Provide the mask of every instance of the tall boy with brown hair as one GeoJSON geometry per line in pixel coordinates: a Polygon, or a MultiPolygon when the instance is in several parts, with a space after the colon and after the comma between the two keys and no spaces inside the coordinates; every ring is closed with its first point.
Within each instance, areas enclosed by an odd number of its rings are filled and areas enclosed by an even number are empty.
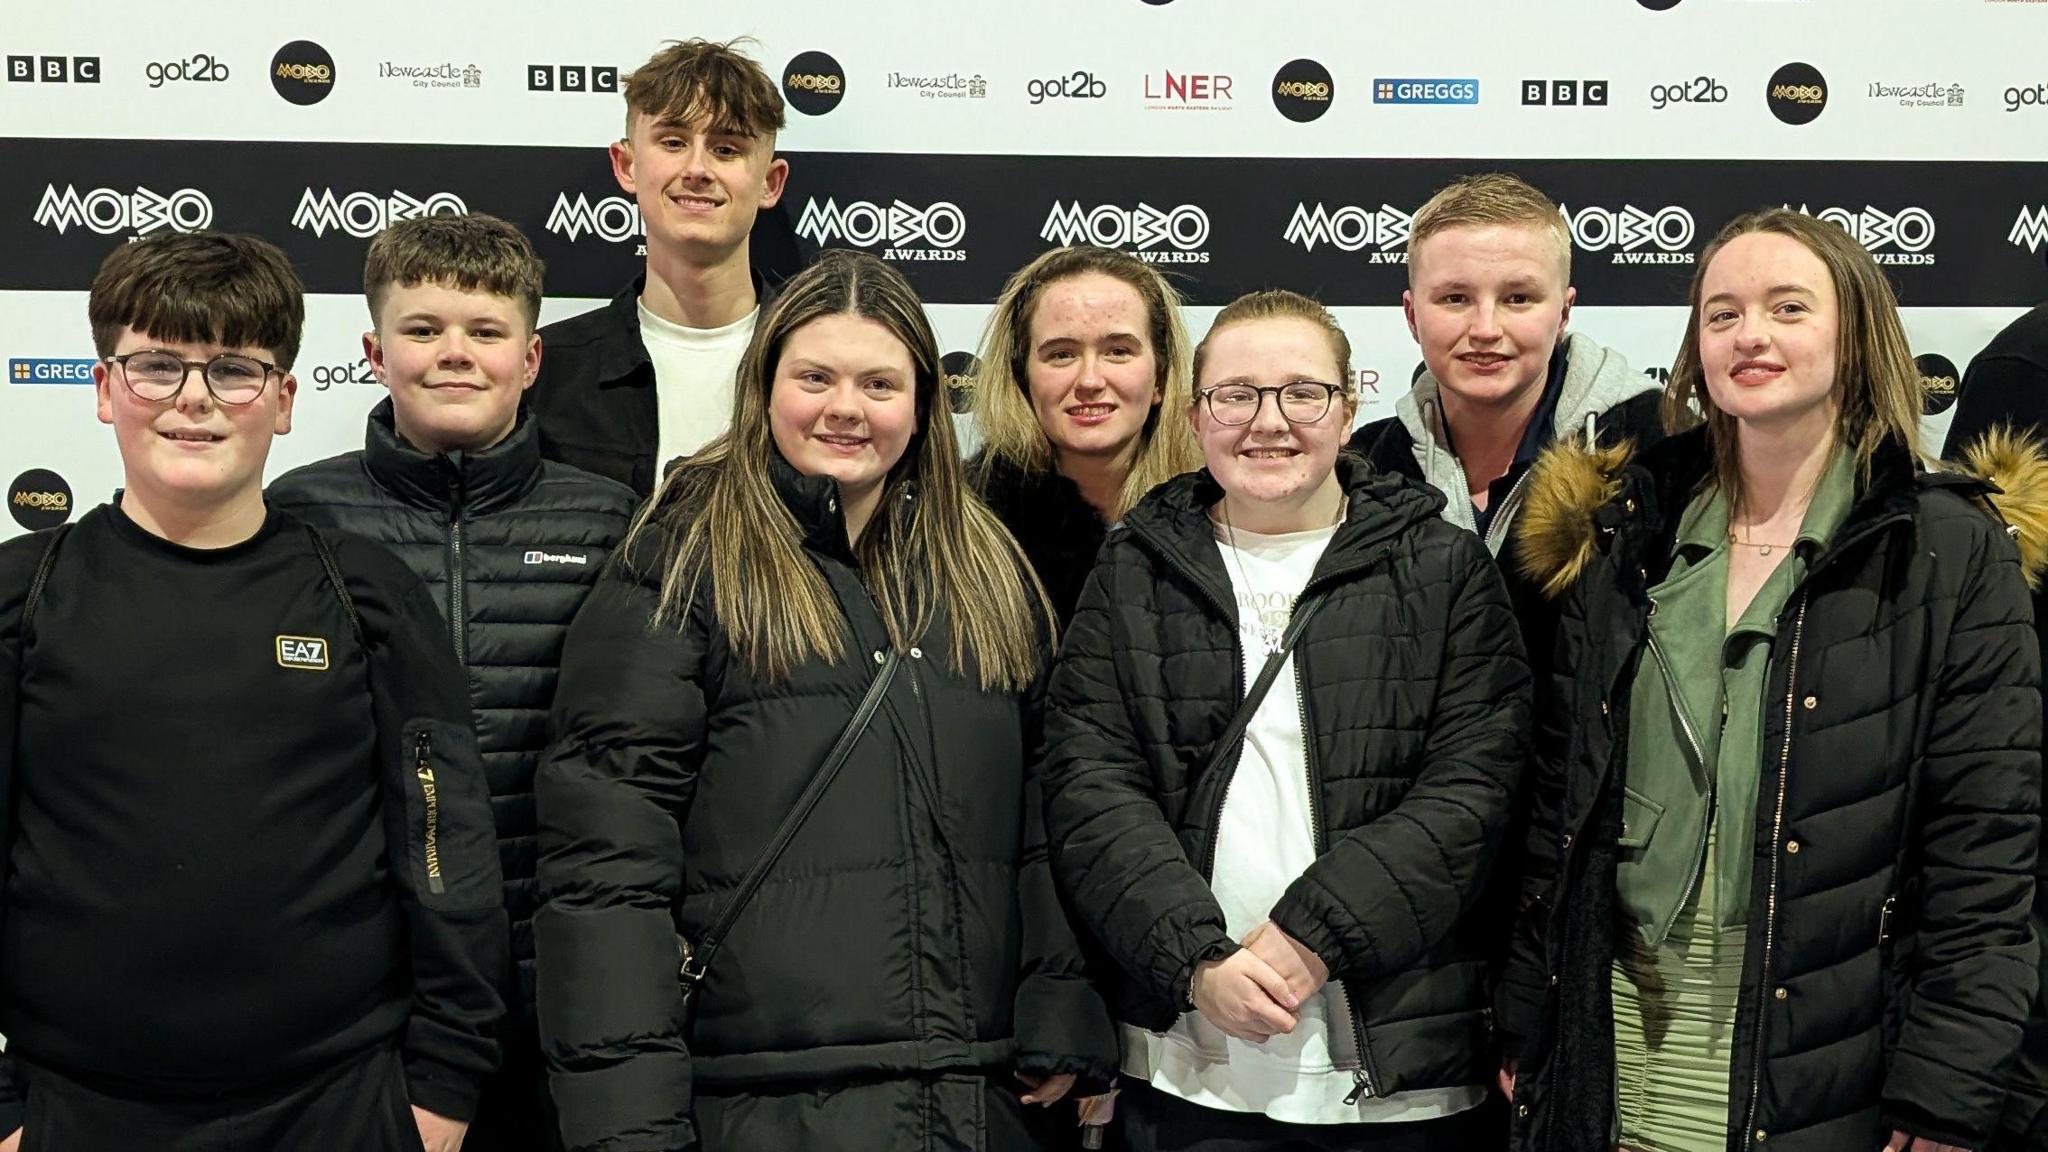
{"type": "Polygon", "coordinates": [[[0,1004],[1,1148],[176,1152],[237,1148],[453,1152],[497,1057],[498,985],[508,946],[489,808],[460,677],[425,589],[380,547],[313,527],[264,501],[260,478],[274,436],[289,431],[303,313],[301,285],[282,253],[256,237],[201,233],[157,236],[113,251],[89,292],[98,418],[113,427],[126,481],[117,498],[71,524],[0,545],[0,1004]]]}
{"type": "Polygon", "coordinates": [[[784,105],[776,81],[732,44],[692,39],[664,47],[625,81],[626,136],[610,146],[614,177],[637,201],[646,235],[647,268],[607,306],[551,325],[540,333],[550,352],[531,400],[544,456],[621,480],[643,496],[652,491],[662,462],[693,453],[729,424],[732,378],[770,289],[750,267],[749,237],[759,211],[780,201],[789,165],[774,155],[775,136],[784,125],[784,105]]]}
{"type": "Polygon", "coordinates": [[[385,544],[431,589],[464,672],[495,815],[514,967],[507,981],[503,1068],[487,1085],[464,1149],[475,1152],[546,1149],[555,1145],[534,1013],[535,771],[547,740],[546,711],[551,704],[564,634],[609,553],[628,525],[636,498],[621,484],[542,457],[533,422],[521,402],[545,357],[534,327],[542,295],[543,265],[518,229],[501,219],[480,215],[422,217],[394,223],[371,240],[363,282],[373,326],[363,340],[370,365],[390,395],[369,414],[364,448],[300,468],[271,485],[269,500],[312,521],[385,544]]]}

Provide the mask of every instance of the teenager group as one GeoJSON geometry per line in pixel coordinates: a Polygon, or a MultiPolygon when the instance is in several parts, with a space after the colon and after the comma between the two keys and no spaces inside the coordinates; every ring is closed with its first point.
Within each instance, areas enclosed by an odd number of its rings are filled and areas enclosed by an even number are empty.
{"type": "Polygon", "coordinates": [[[2048,560],[2048,454],[2004,429],[1946,468],[1921,451],[1917,377],[1890,287],[1861,246],[1833,225],[1776,209],[1734,219],[1702,251],[1668,388],[1568,326],[1571,242],[1555,203],[1511,175],[1463,177],[1415,214],[1403,311],[1428,367],[1392,417],[1358,427],[1349,341],[1323,305],[1277,288],[1234,300],[1191,347],[1174,287],[1135,257],[1087,246],[1045,252],[1011,277],[986,327],[964,460],[930,323],[905,279],[873,257],[832,250],[774,290],[748,268],[747,231],[784,187],[777,86],[729,45],[668,46],[626,82],[627,132],[611,155],[647,226],[647,272],[607,307],[536,331],[543,268],[516,228],[485,215],[399,221],[369,245],[365,352],[389,395],[369,416],[364,448],[261,484],[269,447],[291,427],[303,289],[278,249],[215,232],[148,238],[109,255],[89,294],[98,417],[114,429],[125,485],[73,525],[0,544],[0,1150],[1034,1150],[1038,1149],[1629,1152],[2007,1152],[2048,1146],[2021,1048],[2039,1044],[2040,643],[2032,590],[2048,560]]]}

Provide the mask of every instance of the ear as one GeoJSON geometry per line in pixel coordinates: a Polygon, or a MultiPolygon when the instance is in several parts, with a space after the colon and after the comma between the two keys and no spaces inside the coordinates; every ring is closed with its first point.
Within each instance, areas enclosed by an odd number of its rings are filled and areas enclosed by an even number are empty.
{"type": "Polygon", "coordinates": [[[112,368],[105,360],[95,362],[93,370],[96,398],[96,414],[101,423],[112,425],[114,421],[113,410],[114,406],[113,385],[111,380],[112,368]]]}
{"type": "Polygon", "coordinates": [[[1413,291],[1409,289],[1402,292],[1402,304],[1405,321],[1412,338],[1420,345],[1421,341],[1417,327],[1413,291]]]}
{"type": "Polygon", "coordinates": [[[522,391],[532,386],[536,380],[542,357],[542,339],[536,331],[530,337],[524,360],[524,381],[522,385],[522,391]]]}
{"type": "Polygon", "coordinates": [[[293,411],[297,387],[297,381],[294,375],[287,373],[280,382],[278,398],[278,409],[274,427],[274,435],[285,435],[291,431],[292,423],[291,419],[293,411]]]}
{"type": "Polygon", "coordinates": [[[771,207],[778,203],[784,191],[789,168],[788,162],[780,157],[775,157],[769,165],[764,179],[764,192],[759,206],[763,208],[771,207]]]}
{"type": "Polygon", "coordinates": [[[365,356],[375,377],[381,385],[389,388],[381,343],[375,330],[363,332],[362,341],[365,356]]]}
{"type": "Polygon", "coordinates": [[[1570,313],[1576,299],[1576,287],[1567,286],[1564,292],[1562,308],[1558,326],[1558,339],[1562,340],[1569,322],[1570,313]]]}
{"type": "Polygon", "coordinates": [[[633,175],[633,154],[630,140],[622,139],[612,143],[608,149],[612,170],[615,180],[621,189],[630,195],[637,195],[633,175]]]}

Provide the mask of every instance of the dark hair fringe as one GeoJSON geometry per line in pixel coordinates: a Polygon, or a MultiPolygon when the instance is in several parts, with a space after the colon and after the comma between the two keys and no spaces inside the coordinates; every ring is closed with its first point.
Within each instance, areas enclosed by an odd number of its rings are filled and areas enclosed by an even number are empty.
{"type": "Polygon", "coordinates": [[[101,357],[111,356],[124,327],[166,342],[203,343],[268,350],[280,368],[289,370],[299,351],[304,325],[304,285],[283,252],[267,241],[251,235],[206,231],[161,234],[115,248],[100,265],[89,292],[88,313],[96,349],[101,357]]]}

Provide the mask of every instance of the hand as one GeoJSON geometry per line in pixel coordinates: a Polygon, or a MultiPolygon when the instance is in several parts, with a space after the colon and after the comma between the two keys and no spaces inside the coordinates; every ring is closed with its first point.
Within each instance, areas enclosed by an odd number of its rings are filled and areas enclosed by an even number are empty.
{"type": "Polygon", "coordinates": [[[1517,1076],[1517,1062],[1513,1060],[1504,1060],[1499,1070],[1497,1082],[1503,1095],[1511,1101],[1514,1096],[1514,1092],[1517,1076]]]}
{"type": "MultiPolygon", "coordinates": [[[[1895,1130],[1888,1142],[1884,1147],[1883,1152],[1971,1152],[1969,1150],[1956,1145],[1941,1143],[1924,1138],[1914,1137],[1902,1131],[1895,1130]]],[[[5,1152],[4,1146],[0,1146],[0,1152],[5,1152]]]]}
{"type": "Polygon", "coordinates": [[[0,1152],[19,1152],[22,1134],[22,1129],[17,1128],[5,1138],[0,1140],[0,1152]]]}
{"type": "Polygon", "coordinates": [[[1198,1013],[1229,1036],[1260,1045],[1276,1034],[1290,1033],[1297,1024],[1298,998],[1291,992],[1285,979],[1267,962],[1248,949],[1242,949],[1223,959],[1200,964],[1195,971],[1191,992],[1198,1013]]]}
{"type": "MultiPolygon", "coordinates": [[[[412,1114],[426,1152],[458,1152],[466,1135],[468,1124],[443,1117],[412,1105],[412,1114]]],[[[0,1152],[8,1152],[3,1147],[0,1152]]]]}
{"type": "Polygon", "coordinates": [[[1017,1079],[1031,1090],[1020,1099],[1022,1103],[1048,1107],[1062,1099],[1072,1088],[1076,1079],[1075,1074],[1061,1074],[1041,1075],[1020,1071],[1015,1073],[1017,1079]]]}
{"type": "Polygon", "coordinates": [[[1321,990],[1329,976],[1327,967],[1318,955],[1298,942],[1269,920],[1254,928],[1242,941],[1242,945],[1257,955],[1285,979],[1297,1002],[1307,1000],[1321,990]]]}

